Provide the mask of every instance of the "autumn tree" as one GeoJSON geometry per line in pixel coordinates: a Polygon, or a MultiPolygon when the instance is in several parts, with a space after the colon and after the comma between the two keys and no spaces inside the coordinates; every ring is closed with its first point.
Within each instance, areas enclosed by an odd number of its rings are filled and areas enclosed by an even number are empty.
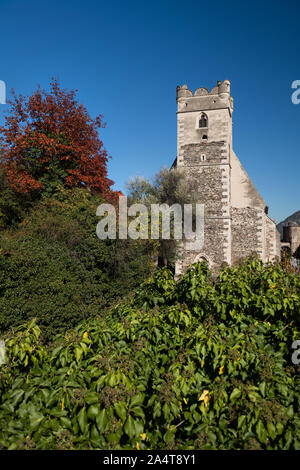
{"type": "MultiPolygon", "coordinates": [[[[152,181],[141,177],[137,177],[129,181],[127,185],[128,199],[128,204],[140,203],[144,204],[151,213],[151,204],[166,204],[171,207],[174,204],[179,204],[183,211],[184,204],[196,204],[198,193],[198,183],[196,179],[188,176],[184,168],[180,167],[174,168],[170,170],[164,166],[155,176],[152,181]]],[[[164,239],[160,236],[158,250],[158,264],[174,267],[175,260],[179,259],[181,251],[180,248],[181,244],[174,238],[173,226],[174,220],[171,214],[171,233],[170,239],[164,239]]],[[[193,214],[193,222],[195,222],[195,211],[193,214]]]]}
{"type": "Polygon", "coordinates": [[[39,87],[31,96],[27,97],[13,93],[13,97],[9,104],[9,111],[5,118],[5,123],[0,129],[1,168],[5,175],[7,185],[20,194],[40,197],[41,194],[52,194],[59,185],[69,187],[84,187],[108,199],[113,199],[117,194],[111,190],[112,181],[107,177],[107,162],[109,157],[98,134],[100,128],[104,127],[102,115],[92,119],[84,106],[78,103],[75,90],[69,91],[60,88],[57,80],[52,80],[49,93],[39,87]]]}

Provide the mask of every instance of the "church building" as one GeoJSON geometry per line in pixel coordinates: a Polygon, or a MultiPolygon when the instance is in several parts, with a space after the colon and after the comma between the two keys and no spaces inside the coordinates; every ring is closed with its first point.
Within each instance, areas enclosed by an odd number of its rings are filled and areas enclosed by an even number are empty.
{"type": "Polygon", "coordinates": [[[231,95],[229,79],[223,82],[218,81],[217,85],[210,91],[206,88],[198,88],[194,93],[185,85],[177,87],[177,157],[173,166],[184,167],[188,174],[189,178],[196,180],[199,191],[197,202],[204,205],[204,244],[200,252],[187,249],[185,244],[182,255],[176,265],[176,275],[184,272],[188,266],[197,261],[202,259],[206,260],[213,272],[217,272],[221,265],[225,262],[231,265],[248,256],[255,253],[265,262],[271,261],[280,256],[280,236],[274,220],[269,217],[266,203],[255,187],[234,151],[232,143],[232,127],[233,99],[231,95]]]}

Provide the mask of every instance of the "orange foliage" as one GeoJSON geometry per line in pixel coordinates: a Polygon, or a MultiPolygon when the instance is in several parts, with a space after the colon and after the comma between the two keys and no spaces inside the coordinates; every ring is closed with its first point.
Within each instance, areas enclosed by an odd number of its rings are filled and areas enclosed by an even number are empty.
{"type": "Polygon", "coordinates": [[[10,106],[10,114],[5,117],[5,124],[0,127],[0,143],[2,147],[1,164],[5,172],[8,184],[20,193],[30,193],[43,189],[43,177],[54,165],[63,171],[62,183],[69,187],[85,187],[109,199],[117,199],[118,195],[111,190],[112,181],[107,177],[107,162],[109,157],[98,134],[98,129],[104,127],[101,114],[92,120],[87,111],[76,99],[76,90],[69,91],[61,89],[57,81],[52,79],[49,93],[38,88],[30,97],[18,96],[13,92],[13,100],[9,102],[10,106]]]}

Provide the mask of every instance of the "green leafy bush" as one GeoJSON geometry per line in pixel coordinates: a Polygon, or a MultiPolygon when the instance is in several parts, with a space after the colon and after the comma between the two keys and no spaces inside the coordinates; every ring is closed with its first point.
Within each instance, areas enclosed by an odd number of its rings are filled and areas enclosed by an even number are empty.
{"type": "Polygon", "coordinates": [[[39,330],[34,321],[26,328],[20,327],[5,337],[7,347],[7,364],[0,369],[0,445],[6,449],[288,449],[300,449],[299,386],[299,366],[292,364],[291,342],[299,338],[300,275],[286,272],[278,265],[264,265],[256,260],[249,259],[239,267],[224,268],[217,280],[213,280],[205,264],[196,264],[176,283],[167,269],[159,271],[141,286],[131,298],[118,304],[105,317],[88,319],[72,330],[57,336],[53,344],[46,349],[39,344],[39,330]]]}
{"type": "Polygon", "coordinates": [[[52,199],[46,198],[34,207],[14,230],[3,232],[0,241],[0,332],[36,317],[41,328],[44,341],[47,341],[60,331],[73,327],[83,319],[95,315],[100,315],[106,307],[128,293],[150,274],[153,266],[150,243],[130,240],[99,240],[95,232],[97,223],[96,208],[104,200],[84,189],[72,190],[61,189],[52,199]]]}

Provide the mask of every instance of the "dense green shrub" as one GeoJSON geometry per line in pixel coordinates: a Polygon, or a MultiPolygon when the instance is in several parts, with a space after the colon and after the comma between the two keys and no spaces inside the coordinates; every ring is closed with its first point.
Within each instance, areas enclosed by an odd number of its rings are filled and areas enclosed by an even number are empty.
{"type": "Polygon", "coordinates": [[[127,294],[149,275],[152,269],[151,248],[150,243],[130,240],[98,240],[95,231],[98,220],[95,214],[97,206],[102,202],[100,198],[83,189],[66,190],[62,188],[53,199],[46,198],[33,207],[21,223],[13,230],[3,232],[0,238],[0,332],[36,317],[43,333],[43,338],[47,341],[60,331],[74,326],[84,318],[101,314],[108,305],[127,294]]]}
{"type": "MultiPolygon", "coordinates": [[[[7,184],[4,173],[0,164],[0,232],[8,228],[13,226],[21,221],[25,216],[28,211],[32,206],[33,200],[26,195],[20,195],[7,184]]],[[[1,153],[0,156],[1,159],[1,153]]]]}
{"type": "Polygon", "coordinates": [[[285,272],[280,265],[264,265],[259,261],[250,259],[238,267],[224,268],[217,280],[213,280],[205,264],[197,264],[176,283],[168,270],[157,271],[153,277],[144,283],[129,300],[119,303],[104,317],[87,320],[69,332],[57,336],[54,343],[46,349],[39,344],[39,330],[34,321],[27,327],[13,331],[4,338],[7,346],[7,364],[0,369],[0,445],[6,449],[94,449],[300,449],[300,420],[299,413],[300,391],[299,367],[292,362],[292,341],[299,339],[300,291],[300,278],[297,274],[285,272]]]}

